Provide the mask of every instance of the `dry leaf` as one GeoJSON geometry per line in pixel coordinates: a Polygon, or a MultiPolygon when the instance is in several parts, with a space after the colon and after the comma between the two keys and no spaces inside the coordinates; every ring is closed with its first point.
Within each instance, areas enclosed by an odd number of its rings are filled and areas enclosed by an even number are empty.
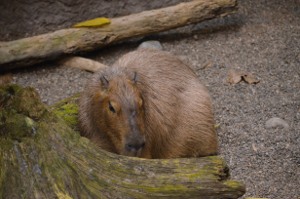
{"type": "Polygon", "coordinates": [[[81,22],[74,25],[72,26],[76,28],[85,27],[98,27],[108,24],[110,24],[110,20],[108,18],[100,17],[102,18],[97,18],[81,22]]]}
{"type": "Polygon", "coordinates": [[[255,76],[248,72],[240,71],[236,71],[231,69],[228,74],[228,77],[227,82],[231,84],[236,84],[243,80],[244,81],[247,83],[251,84],[255,84],[259,82],[259,81],[255,76]]]}
{"type": "Polygon", "coordinates": [[[240,73],[233,70],[230,70],[228,74],[228,83],[232,84],[236,84],[240,82],[242,79],[241,75],[240,73]]]}
{"type": "Polygon", "coordinates": [[[215,124],[214,127],[216,129],[218,129],[220,126],[220,124],[215,124]]]}
{"type": "Polygon", "coordinates": [[[209,68],[213,66],[213,63],[210,61],[206,63],[206,65],[205,63],[203,67],[200,68],[203,69],[209,68]]]}
{"type": "Polygon", "coordinates": [[[257,152],[258,150],[255,144],[253,143],[252,142],[252,147],[253,151],[257,152]]]}
{"type": "Polygon", "coordinates": [[[255,76],[250,73],[246,74],[245,73],[242,77],[244,81],[250,84],[255,84],[259,82],[259,81],[255,76]]]}

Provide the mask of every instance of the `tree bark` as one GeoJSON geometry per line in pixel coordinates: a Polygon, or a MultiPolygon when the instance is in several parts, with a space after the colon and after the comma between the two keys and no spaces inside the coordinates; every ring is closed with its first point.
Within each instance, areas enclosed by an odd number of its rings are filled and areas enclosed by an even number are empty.
{"type": "Polygon", "coordinates": [[[68,99],[51,108],[47,107],[41,103],[37,93],[31,88],[23,89],[15,85],[8,85],[0,88],[0,169],[0,198],[28,198],[32,199],[37,198],[142,198],[211,198],[215,199],[222,198],[237,198],[245,193],[245,188],[241,183],[227,179],[229,175],[227,166],[220,157],[214,156],[199,158],[169,159],[144,159],[121,156],[104,151],[95,146],[76,132],[77,98],[68,99]]]}
{"type": "Polygon", "coordinates": [[[52,60],[66,54],[72,54],[94,50],[106,46],[110,44],[130,38],[159,32],[199,22],[221,16],[224,16],[233,13],[237,8],[237,0],[195,0],[188,2],[165,8],[147,11],[122,17],[111,19],[111,24],[98,28],[72,28],[59,30],[51,33],[36,36],[13,41],[0,43],[0,71],[4,71],[39,63],[46,60],[52,60]]]}

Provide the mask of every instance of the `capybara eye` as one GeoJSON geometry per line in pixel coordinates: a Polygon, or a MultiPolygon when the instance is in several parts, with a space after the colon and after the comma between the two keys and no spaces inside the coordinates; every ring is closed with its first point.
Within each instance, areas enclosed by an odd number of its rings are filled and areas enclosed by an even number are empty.
{"type": "Polygon", "coordinates": [[[110,101],[109,103],[109,110],[114,113],[116,113],[115,109],[114,108],[111,103],[110,101]]]}

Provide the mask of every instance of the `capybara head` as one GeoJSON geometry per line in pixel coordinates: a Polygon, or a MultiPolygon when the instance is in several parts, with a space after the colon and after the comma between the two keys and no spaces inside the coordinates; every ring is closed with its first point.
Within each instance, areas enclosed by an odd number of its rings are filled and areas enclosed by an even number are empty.
{"type": "Polygon", "coordinates": [[[102,132],[106,134],[114,146],[115,152],[122,155],[133,156],[140,156],[141,153],[147,141],[144,134],[145,130],[144,125],[145,118],[144,113],[144,109],[142,96],[137,86],[137,73],[133,73],[128,75],[114,76],[105,76],[105,74],[99,77],[101,85],[99,92],[93,98],[92,102],[98,110],[93,111],[95,115],[92,117],[96,120],[95,123],[102,132]]]}

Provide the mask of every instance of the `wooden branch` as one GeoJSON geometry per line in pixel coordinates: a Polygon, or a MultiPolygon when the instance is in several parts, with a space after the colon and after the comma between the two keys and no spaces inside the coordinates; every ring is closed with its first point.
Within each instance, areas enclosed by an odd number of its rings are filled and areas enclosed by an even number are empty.
{"type": "Polygon", "coordinates": [[[71,56],[73,57],[68,57],[61,60],[59,62],[60,65],[67,67],[80,68],[78,69],[85,70],[91,72],[95,72],[108,66],[105,65],[99,62],[95,61],[94,60],[81,57],[77,56],[71,56]]]}
{"type": "Polygon", "coordinates": [[[155,33],[195,23],[221,16],[224,16],[233,13],[237,8],[237,0],[196,0],[165,8],[147,11],[122,17],[111,19],[111,24],[98,28],[72,28],[59,30],[51,33],[36,36],[13,41],[0,43],[0,71],[10,70],[16,68],[38,63],[60,57],[65,54],[72,54],[80,52],[89,51],[97,49],[119,41],[134,37],[155,33]]]}
{"type": "Polygon", "coordinates": [[[0,87],[0,169],[0,198],[52,198],[176,198],[211,198],[215,199],[222,198],[237,198],[245,193],[245,187],[237,181],[228,180],[228,169],[222,159],[216,156],[197,158],[149,160],[122,156],[106,152],[98,148],[81,136],[66,124],[65,119],[69,125],[75,125],[77,111],[76,98],[66,100],[58,104],[50,110],[41,103],[37,94],[32,88],[23,89],[15,85],[0,87]]]}

